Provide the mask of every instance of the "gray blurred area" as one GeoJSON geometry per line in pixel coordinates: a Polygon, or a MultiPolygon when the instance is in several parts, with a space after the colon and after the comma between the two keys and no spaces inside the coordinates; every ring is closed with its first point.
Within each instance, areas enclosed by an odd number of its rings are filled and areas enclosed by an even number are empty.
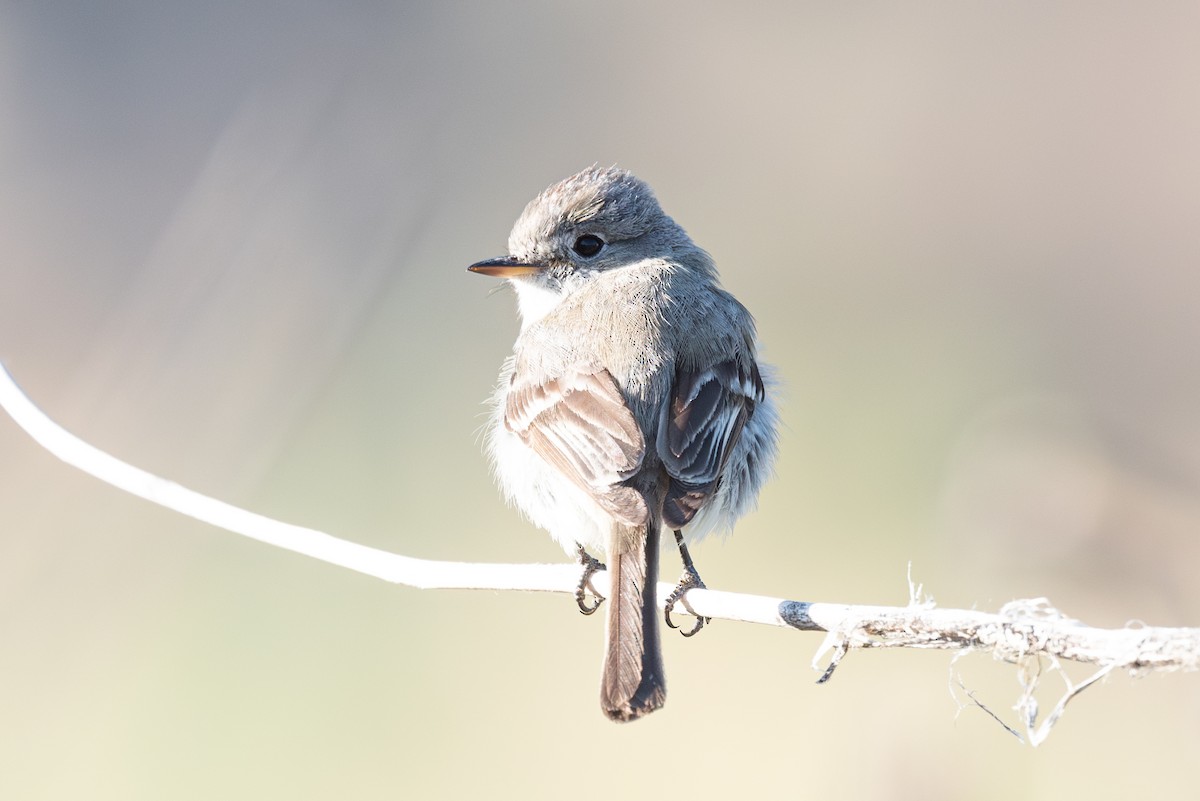
{"type": "MultiPolygon", "coordinates": [[[[694,553],[709,586],[810,600],[904,604],[907,568],[942,605],[995,609],[1012,598],[1041,596],[1092,625],[1200,625],[1200,6],[1174,3],[527,3],[9,2],[0,6],[0,358],[45,411],[94,444],[146,469],[255,511],[412,556],[483,561],[556,561],[564,555],[498,498],[479,444],[484,399],[517,330],[511,295],[463,268],[502,251],[511,222],[541,187],[593,163],[622,165],[652,183],[667,211],[716,257],[726,285],[756,313],[767,355],[782,376],[785,430],[777,477],[733,538],[694,553]]],[[[1015,670],[986,658],[906,651],[851,654],[828,686],[813,685],[817,637],[719,621],[694,640],[666,637],[667,709],[624,728],[603,720],[596,701],[603,628],[562,596],[423,591],[394,587],[185,520],[74,473],[0,420],[0,798],[23,799],[731,798],[1012,799],[1179,797],[1193,791],[1200,702],[1196,676],[1111,677],[1074,701],[1044,748],[1024,748],[977,708],[958,709],[948,690],[959,681],[1014,725],[1015,670]]],[[[1042,707],[1049,712],[1063,682],[1047,676],[1042,707]]]]}

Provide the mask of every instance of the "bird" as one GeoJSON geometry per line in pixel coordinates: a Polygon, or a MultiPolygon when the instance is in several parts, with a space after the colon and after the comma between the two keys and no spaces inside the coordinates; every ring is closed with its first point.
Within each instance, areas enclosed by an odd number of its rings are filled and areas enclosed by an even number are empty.
{"type": "MultiPolygon", "coordinates": [[[[656,593],[661,535],[672,530],[684,565],[683,577],[665,603],[664,620],[672,628],[671,607],[692,589],[704,587],[686,546],[717,530],[726,532],[753,506],[771,471],[778,440],[773,371],[759,360],[755,322],[747,309],[720,285],[714,260],[663,210],[649,185],[624,169],[594,165],[545,189],[527,204],[511,231],[506,255],[470,264],[469,272],[504,279],[515,291],[521,325],[511,356],[504,360],[492,398],[485,443],[500,490],[532,523],[545,530],[586,568],[575,598],[586,615],[609,599],[600,697],[603,713],[614,721],[633,721],[663,706],[666,696],[656,593]],[[603,553],[609,578],[607,593],[594,591],[595,604],[584,603],[591,574],[603,566],[590,552],[603,553]]],[[[707,622],[698,616],[688,637],[707,622]]]]}

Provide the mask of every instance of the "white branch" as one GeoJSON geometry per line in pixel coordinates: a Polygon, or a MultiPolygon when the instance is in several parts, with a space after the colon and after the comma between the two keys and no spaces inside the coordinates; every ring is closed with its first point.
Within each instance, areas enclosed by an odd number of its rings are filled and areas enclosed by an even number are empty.
{"type": "MultiPolygon", "coordinates": [[[[1094,629],[1062,615],[1044,599],[1013,601],[994,614],[968,610],[939,609],[918,597],[919,589],[910,587],[910,603],[903,607],[862,606],[800,601],[712,590],[692,590],[687,594],[685,611],[706,617],[828,632],[822,651],[834,654],[821,680],[827,680],[843,656],[851,649],[899,647],[989,651],[995,658],[1025,666],[1044,657],[1101,665],[1097,675],[1078,686],[1068,685],[1069,692],[1037,734],[1029,727],[1033,743],[1041,741],[1067,701],[1099,677],[1118,668],[1136,673],[1151,671],[1194,671],[1200,668],[1200,629],[1149,627],[1094,629]]],[[[32,403],[0,364],[0,404],[20,427],[57,458],[115,487],[182,514],[238,534],[387,581],[424,589],[447,588],[575,592],[581,576],[581,567],[573,564],[490,564],[427,560],[400,555],[343,540],[319,531],[278,521],[211,498],[128,464],[92,446],[60,427],[32,403]]],[[[658,597],[664,599],[675,587],[660,583],[658,597]]],[[[1025,698],[1033,692],[1027,681],[1025,698]]]]}

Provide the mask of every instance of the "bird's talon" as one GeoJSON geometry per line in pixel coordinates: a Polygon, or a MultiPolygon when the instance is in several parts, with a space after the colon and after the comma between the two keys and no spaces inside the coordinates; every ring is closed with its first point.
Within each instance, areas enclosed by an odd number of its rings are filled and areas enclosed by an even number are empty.
{"type": "Polygon", "coordinates": [[[667,604],[664,610],[664,617],[666,625],[670,628],[675,629],[680,628],[673,621],[671,617],[671,608],[674,604],[669,597],[667,604]]]}
{"type": "Polygon", "coordinates": [[[581,587],[575,591],[575,599],[581,615],[591,615],[600,607],[604,598],[596,594],[594,603],[588,603],[584,589],[581,587]]]}
{"type": "Polygon", "coordinates": [[[584,615],[592,615],[606,599],[603,595],[599,593],[591,583],[591,576],[598,571],[606,569],[605,565],[587,552],[582,545],[578,545],[578,559],[583,571],[574,595],[579,611],[584,615]],[[589,592],[595,599],[594,603],[588,603],[586,596],[589,592]]]}
{"type": "Polygon", "coordinates": [[[666,599],[664,605],[664,617],[666,625],[673,629],[681,628],[672,621],[671,612],[676,603],[681,603],[685,610],[695,616],[695,623],[690,630],[680,632],[685,637],[691,637],[697,633],[709,622],[710,618],[697,615],[687,602],[686,595],[693,589],[707,589],[694,567],[687,567],[684,572],[677,586],[666,599]]]}

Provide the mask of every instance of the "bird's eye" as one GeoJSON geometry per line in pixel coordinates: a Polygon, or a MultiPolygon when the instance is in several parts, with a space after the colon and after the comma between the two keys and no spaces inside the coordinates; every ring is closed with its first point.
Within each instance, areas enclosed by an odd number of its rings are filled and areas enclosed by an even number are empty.
{"type": "Polygon", "coordinates": [[[578,237],[572,247],[575,252],[582,257],[589,258],[599,253],[604,246],[604,241],[597,236],[589,234],[578,237]]]}

